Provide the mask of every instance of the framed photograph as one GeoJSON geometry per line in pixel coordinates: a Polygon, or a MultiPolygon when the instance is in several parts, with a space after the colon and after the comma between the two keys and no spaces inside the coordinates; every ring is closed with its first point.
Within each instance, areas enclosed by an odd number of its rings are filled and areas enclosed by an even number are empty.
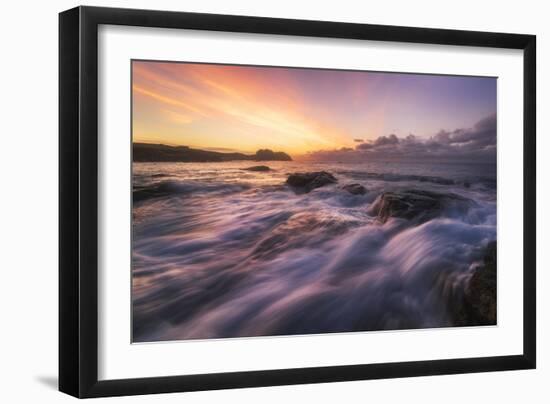
{"type": "Polygon", "coordinates": [[[536,368],[535,207],[536,36],[528,35],[173,12],[80,7],[60,13],[60,133],[60,256],[59,390],[79,398],[524,369],[536,368]]]}

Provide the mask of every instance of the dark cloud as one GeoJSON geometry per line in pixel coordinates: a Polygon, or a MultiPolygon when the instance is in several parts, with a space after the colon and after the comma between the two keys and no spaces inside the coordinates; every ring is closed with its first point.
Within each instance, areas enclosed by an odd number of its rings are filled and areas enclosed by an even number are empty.
{"type": "Polygon", "coordinates": [[[368,150],[374,148],[374,146],[373,144],[369,142],[370,143],[363,143],[356,146],[356,150],[368,150]]]}
{"type": "Polygon", "coordinates": [[[354,140],[354,142],[359,143],[363,143],[364,141],[364,139],[356,138],[352,140],[354,140]]]}
{"type": "Polygon", "coordinates": [[[392,134],[388,136],[381,136],[377,138],[374,142],[374,145],[378,147],[378,146],[391,145],[397,145],[399,142],[399,140],[395,134],[392,134]]]}
{"type": "Polygon", "coordinates": [[[458,129],[452,131],[442,130],[428,138],[422,138],[411,134],[401,138],[393,134],[379,137],[372,141],[365,141],[357,145],[352,153],[348,149],[345,157],[340,151],[318,152],[310,154],[311,158],[328,159],[344,159],[348,160],[381,159],[417,160],[421,159],[430,160],[453,161],[492,162],[496,161],[496,132],[497,128],[496,113],[479,120],[473,127],[458,129]]]}

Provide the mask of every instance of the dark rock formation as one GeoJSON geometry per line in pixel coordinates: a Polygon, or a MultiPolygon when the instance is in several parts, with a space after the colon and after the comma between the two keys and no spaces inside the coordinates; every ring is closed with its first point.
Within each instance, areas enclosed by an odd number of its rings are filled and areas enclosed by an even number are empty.
{"type": "Polygon", "coordinates": [[[318,188],[328,184],[335,183],[338,181],[332,174],[324,171],[320,172],[294,173],[289,175],[286,182],[289,185],[299,191],[307,193],[316,188],[318,188]]]}
{"type": "Polygon", "coordinates": [[[497,249],[496,240],[487,245],[482,265],[475,269],[474,273],[469,282],[465,293],[459,301],[450,302],[450,310],[453,323],[458,326],[496,325],[497,307],[497,249]]]}
{"type": "Polygon", "coordinates": [[[282,152],[276,152],[266,149],[259,150],[253,155],[248,155],[236,152],[230,153],[224,153],[213,151],[195,149],[185,146],[171,146],[159,144],[133,143],[133,162],[218,162],[244,160],[253,161],[292,161],[291,157],[287,154],[282,152]]]}
{"type": "Polygon", "coordinates": [[[262,150],[258,150],[254,156],[252,156],[252,159],[258,161],[292,161],[292,158],[287,154],[283,152],[274,152],[268,149],[260,149],[262,150]]]}
{"type": "Polygon", "coordinates": [[[464,213],[473,202],[465,198],[455,194],[449,193],[440,193],[422,190],[405,190],[407,191],[389,192],[385,192],[377,198],[369,210],[369,214],[377,216],[382,223],[393,217],[411,220],[413,219],[422,222],[432,219],[440,215],[444,209],[454,209],[464,213]]]}
{"type": "Polygon", "coordinates": [[[344,234],[350,229],[359,225],[360,222],[341,220],[339,218],[327,216],[319,212],[312,211],[293,214],[286,220],[277,225],[273,230],[266,234],[258,235],[259,241],[251,254],[251,256],[257,259],[272,259],[281,254],[293,249],[298,249],[306,247],[311,248],[317,248],[325,242],[332,240],[335,237],[344,234]],[[303,237],[306,233],[309,237],[303,237]]]}
{"type": "Polygon", "coordinates": [[[271,171],[270,167],[264,165],[260,165],[258,166],[254,166],[242,169],[248,171],[261,172],[271,171]]]}
{"type": "Polygon", "coordinates": [[[361,184],[355,183],[351,183],[353,184],[347,184],[342,187],[342,189],[343,189],[354,195],[363,195],[367,193],[367,189],[363,186],[361,184]]]}

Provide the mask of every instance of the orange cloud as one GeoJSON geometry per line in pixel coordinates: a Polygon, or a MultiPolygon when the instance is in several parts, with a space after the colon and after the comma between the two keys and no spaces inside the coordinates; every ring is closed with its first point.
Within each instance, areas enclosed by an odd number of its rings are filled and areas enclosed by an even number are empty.
{"type": "MultiPolygon", "coordinates": [[[[150,137],[152,125],[159,128],[155,132],[159,142],[168,138],[172,140],[181,137],[181,144],[199,144],[203,141],[205,146],[226,147],[252,150],[256,148],[269,147],[296,153],[302,153],[310,150],[329,149],[341,146],[347,139],[339,129],[304,114],[306,108],[300,94],[289,85],[281,85],[285,80],[270,82],[257,74],[256,68],[211,65],[166,63],[133,62],[133,94],[140,94],[155,102],[148,106],[146,117],[134,114],[134,128],[137,135],[144,131],[139,129],[147,125],[150,137]],[[209,127],[212,135],[216,135],[216,142],[226,142],[222,144],[210,144],[209,133],[204,133],[205,127],[209,127]],[[219,134],[239,132],[239,139],[223,137],[219,134]],[[172,129],[167,128],[167,120],[177,125],[172,129]],[[186,130],[182,131],[178,124],[186,124],[186,130]]],[[[136,96],[133,101],[138,104],[142,101],[136,96]]]]}
{"type": "Polygon", "coordinates": [[[133,91],[147,96],[166,104],[184,108],[190,111],[194,112],[198,114],[204,115],[204,113],[199,109],[193,106],[188,103],[162,95],[135,85],[133,87],[133,91]]]}

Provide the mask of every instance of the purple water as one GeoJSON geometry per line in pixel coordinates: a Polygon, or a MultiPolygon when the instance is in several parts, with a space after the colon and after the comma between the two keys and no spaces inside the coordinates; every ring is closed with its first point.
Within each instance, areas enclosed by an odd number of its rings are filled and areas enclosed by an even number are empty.
{"type": "Polygon", "coordinates": [[[368,163],[356,164],[281,162],[267,162],[270,172],[253,172],[241,170],[254,164],[250,162],[221,163],[134,163],[133,249],[132,253],[133,337],[134,342],[379,330],[453,326],[449,311],[449,298],[463,292],[475,266],[482,260],[485,245],[496,238],[496,176],[494,165],[368,163]],[[404,189],[426,190],[459,195],[475,202],[466,212],[446,212],[421,224],[396,217],[382,223],[369,213],[369,207],[382,192],[404,189]],[[290,172],[322,171],[333,173],[339,182],[316,189],[309,193],[296,193],[284,183],[290,172]],[[369,191],[364,195],[353,195],[340,188],[348,183],[360,183],[369,191]]]}

